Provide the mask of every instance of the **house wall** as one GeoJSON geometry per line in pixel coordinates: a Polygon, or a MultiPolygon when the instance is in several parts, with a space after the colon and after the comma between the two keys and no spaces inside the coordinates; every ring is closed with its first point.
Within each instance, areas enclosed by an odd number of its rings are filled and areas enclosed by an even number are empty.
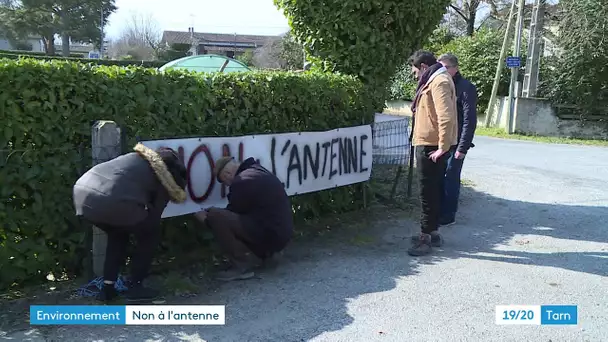
{"type": "Polygon", "coordinates": [[[12,48],[10,44],[7,39],[1,39],[0,37],[0,50],[12,50],[12,48]]]}
{"type": "Polygon", "coordinates": [[[40,52],[44,52],[44,45],[42,40],[40,39],[30,39],[29,41],[32,45],[33,46],[33,50],[31,51],[40,52]]]}
{"type": "MultiPolygon", "coordinates": [[[[32,45],[32,51],[35,52],[42,52],[44,51],[44,47],[41,39],[29,39],[26,41],[32,45]]],[[[0,50],[15,50],[15,49],[10,43],[7,39],[1,38],[0,39],[0,50]]]]}
{"type": "Polygon", "coordinates": [[[410,107],[411,107],[411,101],[387,101],[383,113],[387,114],[396,115],[400,115],[411,116],[412,114],[410,107]]]}
{"type": "MultiPolygon", "coordinates": [[[[548,100],[536,98],[517,98],[516,103],[516,111],[514,119],[514,132],[519,133],[542,136],[557,137],[584,138],[589,139],[608,139],[608,131],[605,126],[597,123],[591,122],[584,124],[578,120],[564,120],[556,116],[556,111],[548,100]]],[[[507,125],[509,112],[508,97],[499,97],[493,111],[491,126],[507,129],[507,125]]]]}
{"type": "MultiPolygon", "coordinates": [[[[80,54],[84,55],[85,58],[88,57],[88,53],[91,51],[95,51],[97,50],[93,44],[72,44],[74,43],[70,44],[69,49],[70,54],[80,54]]],[[[62,44],[55,44],[55,47],[56,53],[61,54],[62,52],[62,44]]]]}

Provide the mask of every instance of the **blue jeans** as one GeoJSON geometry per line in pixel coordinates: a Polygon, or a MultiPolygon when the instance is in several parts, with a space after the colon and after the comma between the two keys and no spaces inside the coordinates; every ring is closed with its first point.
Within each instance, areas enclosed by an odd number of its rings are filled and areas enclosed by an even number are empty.
{"type": "Polygon", "coordinates": [[[450,156],[447,163],[447,167],[444,179],[444,185],[441,208],[440,222],[448,222],[454,220],[457,211],[460,192],[461,179],[461,175],[464,159],[455,159],[455,149],[450,150],[450,156]]]}

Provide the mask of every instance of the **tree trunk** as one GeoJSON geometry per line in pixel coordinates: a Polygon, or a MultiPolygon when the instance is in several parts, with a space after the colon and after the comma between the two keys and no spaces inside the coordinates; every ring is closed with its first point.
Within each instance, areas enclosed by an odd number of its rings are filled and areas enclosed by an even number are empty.
{"type": "Polygon", "coordinates": [[[469,36],[473,36],[475,32],[475,27],[476,17],[479,6],[479,1],[474,0],[469,3],[467,10],[468,8],[468,18],[466,21],[467,26],[466,29],[466,35],[469,36]]]}
{"type": "Polygon", "coordinates": [[[49,35],[49,36],[43,38],[45,45],[45,50],[46,54],[50,56],[54,56],[55,54],[55,50],[54,37],[53,35],[49,35]]]}
{"type": "Polygon", "coordinates": [[[67,15],[66,13],[61,12],[59,13],[62,29],[61,35],[62,41],[62,56],[65,57],[69,57],[70,53],[70,36],[67,32],[69,28],[69,24],[68,20],[67,15]]]}
{"type": "Polygon", "coordinates": [[[48,54],[47,49],[47,41],[45,37],[43,35],[41,39],[41,40],[43,44],[42,43],[43,51],[46,54],[48,54]]]}
{"type": "Polygon", "coordinates": [[[469,36],[473,36],[475,31],[475,26],[474,28],[476,18],[476,14],[474,11],[472,14],[471,12],[469,18],[466,23],[467,24],[466,31],[466,35],[469,36]]]}
{"type": "Polygon", "coordinates": [[[66,32],[62,33],[62,56],[65,57],[69,57],[70,53],[70,37],[66,32]]]}

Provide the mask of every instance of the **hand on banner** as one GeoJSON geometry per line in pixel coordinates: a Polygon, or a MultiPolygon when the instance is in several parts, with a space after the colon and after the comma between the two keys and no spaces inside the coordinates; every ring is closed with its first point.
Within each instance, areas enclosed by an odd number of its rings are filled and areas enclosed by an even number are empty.
{"type": "Polygon", "coordinates": [[[202,209],[202,210],[194,214],[194,215],[199,221],[204,223],[207,217],[207,209],[202,209]]]}
{"type": "Polygon", "coordinates": [[[215,207],[214,207],[210,207],[206,209],[207,212],[211,212],[220,209],[215,207]]]}

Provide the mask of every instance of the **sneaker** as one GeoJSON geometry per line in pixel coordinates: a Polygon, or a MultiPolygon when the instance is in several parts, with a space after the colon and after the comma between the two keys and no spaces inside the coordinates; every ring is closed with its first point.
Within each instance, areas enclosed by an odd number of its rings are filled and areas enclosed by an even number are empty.
{"type": "Polygon", "coordinates": [[[248,268],[244,269],[236,268],[232,268],[224,271],[218,272],[216,279],[223,281],[227,281],[244,280],[252,278],[255,276],[255,273],[248,268]]]}
{"type": "Polygon", "coordinates": [[[246,263],[235,263],[234,261],[226,260],[214,266],[216,272],[221,272],[230,270],[234,268],[253,269],[262,269],[267,268],[268,259],[263,259],[258,257],[250,256],[249,257],[246,263]]]}
{"type": "Polygon", "coordinates": [[[107,284],[103,283],[103,285],[99,293],[95,298],[99,301],[105,302],[109,302],[113,300],[117,297],[118,297],[118,293],[115,288],[114,284],[107,284]]]}
{"type": "Polygon", "coordinates": [[[157,290],[146,287],[140,282],[134,284],[130,284],[130,285],[125,295],[126,299],[131,302],[146,301],[152,301],[158,298],[159,294],[157,290]]]}
{"type": "Polygon", "coordinates": [[[456,219],[451,219],[447,220],[440,220],[439,225],[443,227],[450,226],[456,223],[455,220],[456,219]]]}
{"type": "Polygon", "coordinates": [[[427,234],[423,234],[421,233],[417,240],[409,250],[408,249],[408,254],[412,256],[421,256],[426,255],[432,252],[431,239],[431,235],[427,234]]]}
{"type": "MultiPolygon", "coordinates": [[[[431,246],[434,247],[441,247],[443,243],[443,239],[441,235],[439,234],[431,234],[431,246]]],[[[419,241],[420,237],[420,235],[415,235],[411,237],[412,243],[415,244],[419,241]]]]}

